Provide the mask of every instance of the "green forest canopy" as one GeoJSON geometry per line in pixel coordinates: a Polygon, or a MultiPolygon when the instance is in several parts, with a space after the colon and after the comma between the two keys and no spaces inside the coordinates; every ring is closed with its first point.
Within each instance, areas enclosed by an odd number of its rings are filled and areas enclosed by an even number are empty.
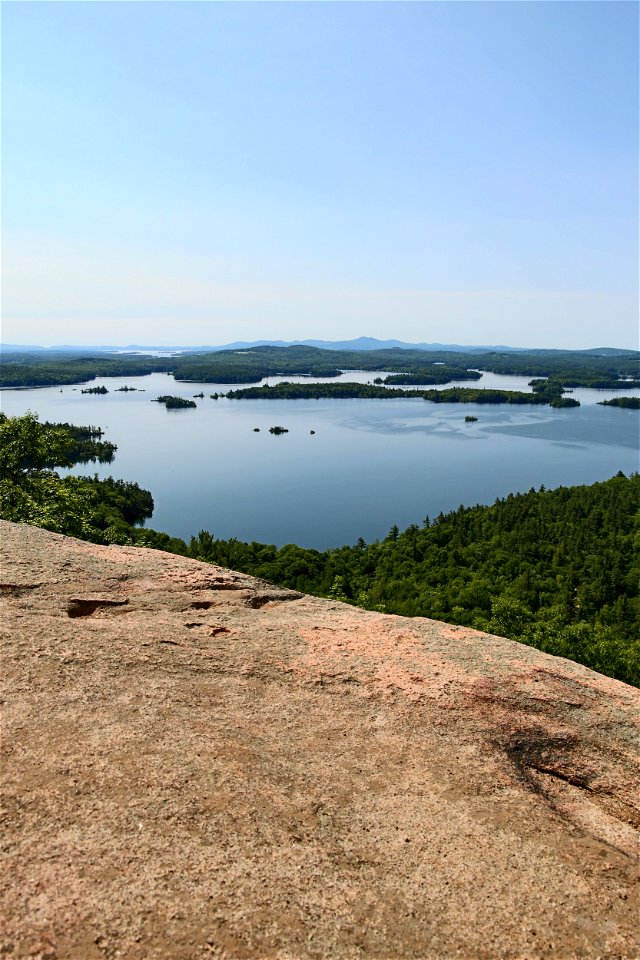
{"type": "Polygon", "coordinates": [[[66,476],[61,478],[54,468],[71,466],[76,463],[112,462],[116,449],[115,445],[101,439],[102,431],[97,427],[65,424],[40,423],[36,415],[29,413],[20,417],[9,418],[0,412],[0,517],[17,522],[31,523],[64,534],[103,543],[128,535],[133,526],[151,517],[154,505],[151,494],[137,485],[120,480],[66,476]]]}
{"type": "Polygon", "coordinates": [[[616,397],[609,400],[604,400],[599,402],[599,405],[609,406],[613,406],[630,409],[640,409],[640,397],[627,397],[624,396],[620,397],[616,397]]]}
{"type": "Polygon", "coordinates": [[[276,384],[242,388],[228,391],[226,397],[233,400],[250,399],[284,400],[329,398],[340,399],[362,398],[371,399],[396,399],[419,398],[435,403],[458,403],[538,405],[547,404],[553,407],[580,407],[579,401],[562,395],[562,387],[554,381],[544,380],[536,383],[532,392],[499,390],[482,388],[454,387],[439,389],[420,389],[413,387],[400,389],[373,384],[341,381],[328,383],[283,381],[276,384]]]}
{"type": "Polygon", "coordinates": [[[153,514],[153,496],[139,485],[109,478],[59,477],[54,468],[107,455],[98,428],[40,423],[33,413],[11,419],[0,413],[0,516],[102,543],[129,543],[159,548],[250,573],[284,586],[403,616],[426,616],[491,632],[579,662],[608,675],[640,687],[640,476],[618,474],[603,483],[510,495],[490,506],[465,507],[410,526],[402,533],[395,525],[383,541],[320,551],[289,545],[279,548],[272,545],[219,539],[203,530],[189,542],[137,526],[153,514]]]}

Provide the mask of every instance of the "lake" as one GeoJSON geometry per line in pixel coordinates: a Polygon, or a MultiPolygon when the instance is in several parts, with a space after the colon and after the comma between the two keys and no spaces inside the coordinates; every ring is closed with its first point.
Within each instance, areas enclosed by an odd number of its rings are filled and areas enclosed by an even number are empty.
{"type": "MultiPolygon", "coordinates": [[[[136,482],[153,492],[155,510],[149,526],[187,539],[205,528],[218,537],[321,548],[383,538],[394,523],[403,528],[461,505],[490,504],[497,498],[536,487],[581,484],[604,480],[621,470],[627,473],[639,470],[639,411],[597,406],[597,401],[621,394],[639,396],[639,390],[619,391],[574,390],[582,406],[563,410],[540,407],[434,404],[418,399],[362,400],[211,400],[208,394],[237,388],[241,385],[179,383],[163,373],[141,377],[95,379],[89,386],[105,385],[111,391],[104,396],[82,395],[79,387],[2,390],[2,411],[11,416],[34,410],[42,419],[100,426],[119,449],[112,465],[76,467],[72,473],[109,475],[136,482]],[[150,400],[163,393],[190,398],[203,391],[195,409],[169,411],[150,400]],[[268,433],[270,425],[285,426],[290,432],[277,437],[268,433]],[[124,384],[138,388],[136,392],[113,392],[124,384]],[[478,416],[478,423],[465,423],[465,415],[478,416]]],[[[528,378],[484,374],[482,380],[459,385],[528,391],[528,378]]],[[[385,373],[345,372],[339,379],[366,382],[385,373]]],[[[305,380],[310,378],[272,377],[263,382],[305,380]]]]}

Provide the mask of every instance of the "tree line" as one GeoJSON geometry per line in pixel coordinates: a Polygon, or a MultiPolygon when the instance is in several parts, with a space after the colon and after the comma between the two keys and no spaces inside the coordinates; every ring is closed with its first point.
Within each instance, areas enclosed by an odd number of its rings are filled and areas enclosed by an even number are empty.
{"type": "Polygon", "coordinates": [[[368,351],[334,350],[305,346],[260,346],[239,350],[210,351],[161,357],[106,353],[91,355],[86,353],[44,352],[10,353],[0,358],[0,387],[63,385],[90,381],[99,376],[140,376],[155,372],[171,373],[179,381],[225,383],[256,383],[269,376],[303,375],[324,378],[335,378],[345,369],[386,372],[407,377],[409,383],[443,383],[461,379],[477,379],[479,371],[552,379],[558,388],[581,386],[620,388],[640,385],[640,353],[636,351],[580,351],[552,350],[463,352],[392,348],[368,351]]]}
{"type": "Polygon", "coordinates": [[[532,392],[460,387],[439,389],[395,388],[376,384],[350,382],[324,383],[304,383],[284,381],[273,385],[265,385],[228,391],[226,395],[228,399],[258,399],[281,400],[334,398],[396,399],[419,398],[436,403],[520,404],[549,405],[556,407],[580,406],[579,401],[563,396],[561,387],[556,384],[536,389],[532,392]]]}
{"type": "Polygon", "coordinates": [[[600,401],[599,405],[620,407],[630,409],[640,409],[640,397],[616,397],[608,400],[600,401]]]}
{"type": "Polygon", "coordinates": [[[135,484],[111,478],[60,476],[55,467],[70,467],[77,463],[112,462],[116,449],[114,444],[101,440],[102,432],[99,428],[62,424],[40,423],[36,415],[30,413],[20,417],[10,418],[0,412],[0,517],[7,520],[32,524],[61,533],[100,543],[107,543],[131,536],[136,525],[151,517],[154,505],[151,493],[135,484]]]}

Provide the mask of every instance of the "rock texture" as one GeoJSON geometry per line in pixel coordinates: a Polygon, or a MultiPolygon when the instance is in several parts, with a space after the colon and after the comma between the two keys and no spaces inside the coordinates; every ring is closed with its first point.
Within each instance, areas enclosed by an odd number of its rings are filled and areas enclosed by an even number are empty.
{"type": "Polygon", "coordinates": [[[55,958],[384,958],[638,957],[638,691],[574,664],[500,638],[432,621],[376,614],[286,591],[227,570],[150,550],[96,546],[25,526],[2,523],[4,816],[0,956],[55,958]]]}

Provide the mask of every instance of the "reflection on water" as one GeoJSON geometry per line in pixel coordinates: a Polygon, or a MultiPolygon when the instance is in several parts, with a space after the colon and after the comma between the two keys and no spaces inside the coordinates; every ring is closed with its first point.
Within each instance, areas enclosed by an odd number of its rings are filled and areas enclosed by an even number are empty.
{"type": "MultiPolygon", "coordinates": [[[[419,399],[252,401],[210,400],[209,394],[229,390],[229,385],[176,383],[169,375],[154,374],[141,378],[103,378],[94,382],[110,389],[106,396],[82,395],[79,387],[2,391],[2,408],[9,416],[34,409],[42,419],[99,425],[119,448],[113,465],[77,467],[73,472],[135,480],[152,491],[156,506],[151,526],[185,538],[205,527],[219,537],[324,547],[384,537],[394,523],[402,527],[464,504],[488,503],[511,492],[603,480],[621,470],[628,473],[638,469],[638,411],[596,406],[597,400],[616,395],[614,391],[575,390],[584,406],[563,410],[502,406],[431,404],[419,399]],[[150,400],[164,393],[190,398],[203,391],[195,409],[170,411],[150,400]],[[288,434],[273,437],[267,429],[278,423],[288,428],[288,434]],[[138,387],[137,392],[114,392],[123,385],[138,387]],[[479,417],[476,423],[464,423],[466,414],[479,417]]],[[[485,375],[480,384],[505,389],[526,389],[528,378],[485,375]]],[[[374,372],[347,373],[339,379],[367,381],[378,375],[374,372]]]]}

